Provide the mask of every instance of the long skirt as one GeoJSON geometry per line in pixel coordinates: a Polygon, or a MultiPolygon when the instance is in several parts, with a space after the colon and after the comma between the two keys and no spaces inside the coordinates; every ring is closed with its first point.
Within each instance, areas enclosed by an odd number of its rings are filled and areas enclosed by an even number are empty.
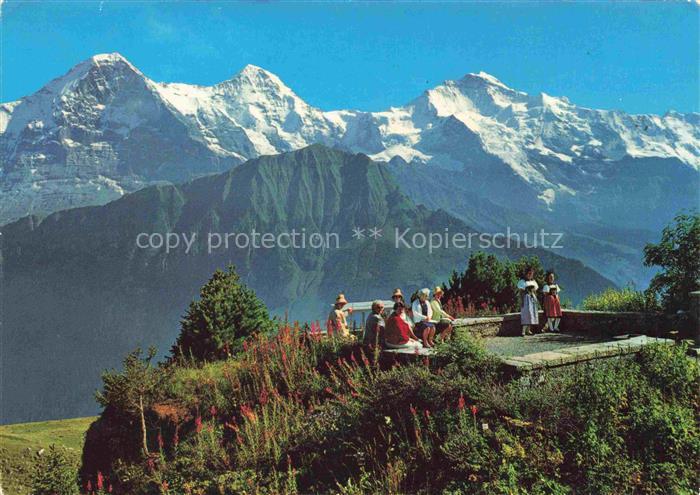
{"type": "Polygon", "coordinates": [[[560,303],[559,298],[553,295],[549,294],[545,294],[543,302],[544,307],[544,311],[547,318],[558,318],[562,317],[562,312],[560,303]]]}
{"type": "Polygon", "coordinates": [[[521,311],[521,325],[538,325],[538,305],[537,301],[536,296],[532,294],[527,293],[523,295],[521,311]]]}

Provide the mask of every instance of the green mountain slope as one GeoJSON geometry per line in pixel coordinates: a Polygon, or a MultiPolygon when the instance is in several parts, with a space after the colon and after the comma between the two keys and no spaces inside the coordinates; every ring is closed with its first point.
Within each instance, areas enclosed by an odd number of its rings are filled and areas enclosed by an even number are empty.
{"type": "MultiPolygon", "coordinates": [[[[252,160],[224,174],[207,177],[179,186],[168,185],[147,188],[103,206],[61,211],[40,221],[30,216],[3,228],[5,336],[2,354],[4,373],[1,418],[3,422],[87,415],[97,410],[90,396],[99,383],[99,370],[118,365],[122,356],[134,347],[155,345],[164,353],[175,340],[179,320],[187,305],[214,270],[233,262],[244,280],[278,315],[287,311],[293,320],[324,319],[336,294],[342,291],[353,301],[388,296],[397,285],[407,291],[445,281],[452,269],[463,269],[470,252],[465,249],[395,249],[394,228],[409,229],[413,232],[472,232],[468,226],[443,211],[430,211],[401,194],[386,168],[360,154],[353,155],[316,145],[295,152],[252,160]],[[259,233],[311,232],[337,234],[337,247],[331,239],[330,248],[282,249],[220,248],[208,253],[208,233],[249,233],[254,229],[259,233]],[[135,242],[140,233],[195,233],[196,240],[187,254],[183,246],[168,253],[163,249],[140,249],[135,242]],[[354,227],[383,229],[382,238],[353,239],[354,227]]],[[[581,263],[540,250],[498,250],[497,254],[510,257],[538,253],[546,267],[556,268],[569,298],[576,299],[614,284],[581,263]]]]}

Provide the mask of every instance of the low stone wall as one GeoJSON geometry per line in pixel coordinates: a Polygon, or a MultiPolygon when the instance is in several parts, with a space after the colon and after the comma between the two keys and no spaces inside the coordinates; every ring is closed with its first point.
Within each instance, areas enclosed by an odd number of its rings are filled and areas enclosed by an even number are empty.
{"type": "MultiPolygon", "coordinates": [[[[660,336],[666,331],[665,316],[660,313],[609,312],[574,310],[563,310],[563,315],[559,330],[564,332],[585,334],[593,336],[609,336],[625,334],[641,334],[655,336],[660,336]]],[[[457,331],[466,331],[483,337],[496,336],[515,336],[521,333],[520,313],[510,313],[491,317],[465,318],[456,320],[454,326],[457,331]]],[[[539,312],[540,328],[546,323],[543,312],[539,312]]],[[[538,327],[532,330],[538,331],[538,327]]]]}

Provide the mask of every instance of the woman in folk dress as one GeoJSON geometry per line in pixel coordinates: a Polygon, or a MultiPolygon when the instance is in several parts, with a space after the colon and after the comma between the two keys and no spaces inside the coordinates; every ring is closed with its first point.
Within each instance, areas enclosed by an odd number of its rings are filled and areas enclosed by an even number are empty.
{"type": "Polygon", "coordinates": [[[550,332],[559,332],[559,325],[562,315],[559,294],[561,290],[559,286],[555,282],[555,277],[554,272],[551,271],[547,273],[545,280],[545,284],[543,287],[543,303],[545,315],[547,319],[547,326],[550,332]]]}
{"type": "Polygon", "coordinates": [[[534,269],[527,267],[524,277],[517,283],[521,299],[521,315],[522,335],[532,335],[531,328],[532,325],[538,325],[538,305],[536,293],[538,289],[538,285],[534,278],[534,269]]]}

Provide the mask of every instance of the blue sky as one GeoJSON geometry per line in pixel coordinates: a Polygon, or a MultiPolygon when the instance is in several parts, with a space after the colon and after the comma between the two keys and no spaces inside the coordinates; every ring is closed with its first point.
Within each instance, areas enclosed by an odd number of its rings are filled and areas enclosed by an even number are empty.
{"type": "Polygon", "coordinates": [[[669,109],[699,112],[699,42],[700,7],[693,3],[658,4],[640,3],[426,3],[330,3],[132,2],[17,2],[10,0],[2,4],[2,101],[10,101],[31,93],[92,54],[119,51],[153,80],[211,84],[231,77],[248,62],[275,72],[306,101],[323,109],[352,108],[376,111],[408,102],[428,88],[470,72],[487,71],[515,89],[568,97],[576,104],[595,108],[620,109],[634,113],[663,113],[669,109]]]}

